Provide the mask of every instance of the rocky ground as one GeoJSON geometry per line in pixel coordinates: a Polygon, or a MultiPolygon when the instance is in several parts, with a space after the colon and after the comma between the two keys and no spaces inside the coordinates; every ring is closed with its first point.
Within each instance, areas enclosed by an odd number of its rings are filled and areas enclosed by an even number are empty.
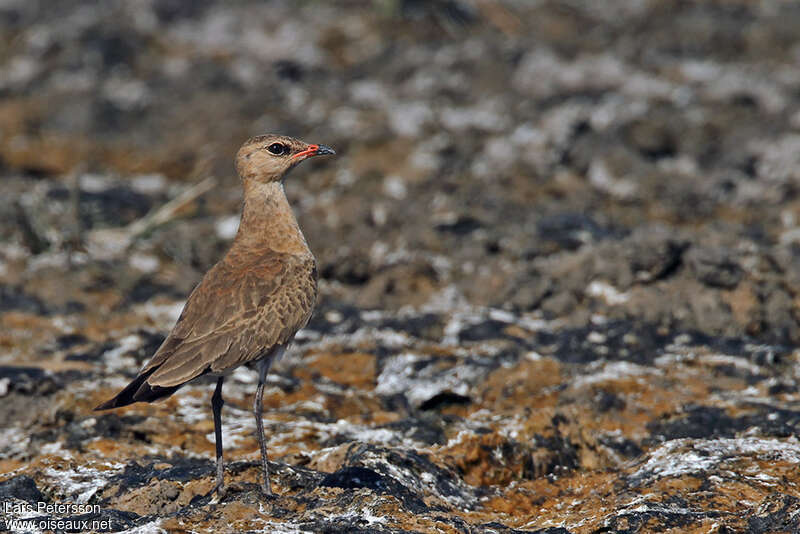
{"type": "MultiPolygon", "coordinates": [[[[0,506],[42,502],[98,504],[84,519],[108,519],[114,532],[220,532],[493,533],[800,532],[800,350],[800,96],[800,4],[781,0],[570,2],[510,0],[227,2],[158,0],[102,2],[9,0],[0,11],[0,506]],[[276,131],[334,146],[339,156],[305,164],[287,179],[287,191],[319,264],[322,300],[312,321],[268,380],[265,420],[277,498],[268,501],[258,493],[258,448],[250,408],[257,375],[240,368],[226,384],[223,420],[230,492],[221,499],[208,495],[215,477],[210,382],[191,384],[165,402],[97,414],[90,409],[126,383],[163,340],[195,283],[222,254],[236,231],[241,193],[231,163],[245,137],[276,131]]],[[[0,529],[16,517],[62,519],[66,516],[1,511],[0,529]]]]}

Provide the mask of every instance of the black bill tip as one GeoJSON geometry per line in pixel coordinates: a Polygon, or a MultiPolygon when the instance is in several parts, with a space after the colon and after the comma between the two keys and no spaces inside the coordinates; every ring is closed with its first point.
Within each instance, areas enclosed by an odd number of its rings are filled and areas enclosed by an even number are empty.
{"type": "Polygon", "coordinates": [[[325,145],[320,144],[317,149],[314,155],[335,155],[336,153],[333,149],[325,145]]]}

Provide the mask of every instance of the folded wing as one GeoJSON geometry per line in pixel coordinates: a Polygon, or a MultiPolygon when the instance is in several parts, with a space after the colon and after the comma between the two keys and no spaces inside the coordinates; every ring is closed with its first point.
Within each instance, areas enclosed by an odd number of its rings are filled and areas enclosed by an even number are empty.
{"type": "Polygon", "coordinates": [[[150,401],[170,395],[183,384],[205,373],[222,374],[244,363],[260,358],[277,345],[288,343],[297,331],[308,323],[316,297],[316,271],[313,258],[279,253],[272,251],[251,255],[232,251],[210,270],[191,294],[174,328],[158,350],[133,381],[114,398],[101,405],[96,409],[117,407],[139,401],[150,401]]]}

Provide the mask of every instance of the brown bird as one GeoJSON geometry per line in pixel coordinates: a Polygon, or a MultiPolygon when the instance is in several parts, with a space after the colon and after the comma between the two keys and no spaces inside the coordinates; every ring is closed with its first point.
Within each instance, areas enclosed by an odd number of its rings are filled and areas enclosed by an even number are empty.
{"type": "Polygon", "coordinates": [[[336,153],[325,145],[307,144],[290,136],[264,135],[249,139],[237,153],[236,168],[244,187],[244,202],[239,230],[228,252],[204,277],[191,294],[176,324],[164,342],[134,380],[113,398],[97,406],[95,410],[117,408],[141,401],[150,402],[168,397],[186,383],[202,375],[217,376],[217,385],[211,400],[215,431],[217,474],[215,490],[221,492],[224,487],[221,426],[222,388],[224,377],[238,366],[254,361],[260,374],[253,405],[264,476],[263,487],[265,494],[271,495],[267,453],[262,420],[262,398],[265,378],[272,362],[280,357],[298,330],[306,325],[312,313],[317,293],[317,274],[316,263],[294,216],[283,189],[283,179],[292,168],[309,157],[336,153]]]}

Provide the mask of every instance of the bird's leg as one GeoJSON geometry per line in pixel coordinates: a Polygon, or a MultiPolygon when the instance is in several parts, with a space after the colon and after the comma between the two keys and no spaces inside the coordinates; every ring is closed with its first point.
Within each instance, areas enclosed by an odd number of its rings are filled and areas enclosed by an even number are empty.
{"type": "Polygon", "coordinates": [[[263,407],[263,391],[267,374],[273,361],[281,357],[285,349],[285,345],[278,345],[258,361],[259,380],[257,390],[255,395],[253,409],[256,422],[257,431],[257,435],[260,447],[263,472],[263,491],[266,496],[272,496],[269,474],[268,458],[265,438],[264,436],[262,415],[263,407]]]}
{"type": "Polygon", "coordinates": [[[220,376],[217,382],[216,388],[212,397],[212,409],[214,422],[216,451],[217,473],[217,483],[213,491],[222,492],[224,485],[223,452],[221,418],[221,410],[224,403],[222,396],[222,388],[224,377],[220,376]]]}
{"type": "Polygon", "coordinates": [[[264,478],[263,483],[263,490],[266,496],[271,496],[272,494],[269,476],[268,458],[266,444],[263,430],[262,411],[262,407],[265,372],[260,373],[257,390],[254,401],[254,413],[256,421],[257,435],[259,441],[264,478]]]}
{"type": "Polygon", "coordinates": [[[264,384],[267,379],[267,375],[273,359],[279,358],[283,351],[284,347],[280,346],[269,354],[263,358],[258,363],[258,387],[256,390],[256,395],[253,401],[253,413],[256,417],[256,432],[258,435],[258,444],[261,449],[261,465],[264,470],[264,485],[263,487],[265,495],[272,496],[272,488],[269,482],[269,459],[267,456],[267,443],[264,437],[264,421],[262,421],[261,416],[263,410],[264,384]]]}

